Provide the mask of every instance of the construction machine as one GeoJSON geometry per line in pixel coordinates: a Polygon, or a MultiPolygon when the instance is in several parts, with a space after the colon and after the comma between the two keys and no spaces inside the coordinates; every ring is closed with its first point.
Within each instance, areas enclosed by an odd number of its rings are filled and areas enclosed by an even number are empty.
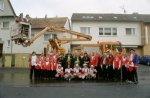
{"type": "MultiPolygon", "coordinates": [[[[48,26],[46,27],[41,31],[36,34],[32,37],[31,36],[31,24],[29,20],[27,21],[29,22],[25,21],[21,21],[25,19],[20,19],[20,16],[19,19],[16,19],[18,24],[19,29],[13,30],[13,31],[11,35],[11,36],[12,41],[15,41],[15,44],[22,45],[24,47],[30,46],[35,40],[41,36],[46,33],[52,33],[56,35],[60,33],[66,33],[71,35],[75,37],[66,38],[68,37],[59,38],[56,36],[53,38],[48,39],[49,43],[50,44],[52,49],[57,51],[58,52],[64,53],[65,51],[65,49],[60,45],[63,44],[68,43],[74,41],[89,41],[93,38],[91,36],[87,35],[77,32],[66,29],[61,27],[53,26],[48,26]]],[[[48,46],[47,44],[47,48],[49,48],[49,45],[48,46]]]]}
{"type": "Polygon", "coordinates": [[[82,50],[85,50],[82,48],[87,47],[99,47],[99,49],[101,52],[103,54],[108,51],[113,53],[114,55],[116,51],[116,49],[119,49],[119,52],[123,51],[120,49],[122,49],[122,45],[121,42],[117,41],[100,41],[102,42],[98,42],[95,44],[84,44],[80,45],[82,50]]]}

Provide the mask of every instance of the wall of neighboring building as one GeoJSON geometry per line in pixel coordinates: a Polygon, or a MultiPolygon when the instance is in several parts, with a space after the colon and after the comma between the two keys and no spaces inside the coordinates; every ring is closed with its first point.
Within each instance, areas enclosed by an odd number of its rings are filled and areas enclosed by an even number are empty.
{"type": "Polygon", "coordinates": [[[150,55],[150,24],[145,24],[144,29],[145,29],[143,33],[144,37],[144,42],[143,51],[143,55],[150,55]]]}
{"type": "Polygon", "coordinates": [[[2,18],[1,16],[0,21],[0,38],[2,39],[3,43],[3,54],[6,54],[11,53],[11,36],[10,38],[11,34],[10,36],[11,29],[11,27],[15,22],[15,21],[14,17],[4,17],[2,18]],[[8,22],[8,28],[3,28],[3,24],[4,22],[8,22]]]}
{"type": "Polygon", "coordinates": [[[72,29],[76,31],[80,32],[80,27],[89,27],[91,28],[90,33],[90,34],[92,37],[92,41],[82,42],[75,42],[77,43],[73,42],[72,44],[84,44],[88,43],[93,44],[98,42],[99,41],[119,41],[124,45],[132,45],[136,46],[134,45],[140,46],[141,44],[141,29],[140,25],[141,26],[139,22],[72,22],[72,29]],[[103,36],[99,35],[99,28],[117,28],[117,36],[103,36]],[[136,34],[132,36],[127,36],[125,30],[125,28],[135,28],[135,30],[136,34]]]}
{"type": "Polygon", "coordinates": [[[0,16],[13,16],[14,14],[12,7],[11,9],[10,1],[8,0],[1,0],[1,4],[2,2],[4,6],[3,7],[0,12],[0,16]]]}

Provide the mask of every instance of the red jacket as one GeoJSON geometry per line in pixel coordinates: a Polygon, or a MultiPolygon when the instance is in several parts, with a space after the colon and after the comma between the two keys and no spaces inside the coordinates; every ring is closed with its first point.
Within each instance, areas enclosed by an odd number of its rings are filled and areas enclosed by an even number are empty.
{"type": "Polygon", "coordinates": [[[121,61],[121,65],[123,65],[123,66],[127,64],[128,63],[127,58],[127,57],[122,56],[121,61]]]}
{"type": "Polygon", "coordinates": [[[113,68],[116,69],[120,68],[120,66],[121,60],[118,58],[114,58],[113,63],[113,68]]]}
{"type": "Polygon", "coordinates": [[[95,54],[94,56],[90,56],[90,65],[93,65],[94,67],[97,66],[98,60],[98,58],[95,54]]]}
{"type": "Polygon", "coordinates": [[[36,67],[34,68],[38,70],[41,69],[41,61],[38,57],[37,60],[36,64],[38,65],[34,66],[36,67]]]}

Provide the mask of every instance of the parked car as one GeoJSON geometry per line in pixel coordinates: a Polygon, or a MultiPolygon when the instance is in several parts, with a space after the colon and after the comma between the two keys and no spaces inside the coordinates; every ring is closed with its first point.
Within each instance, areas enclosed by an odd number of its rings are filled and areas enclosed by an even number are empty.
{"type": "Polygon", "coordinates": [[[149,66],[150,66],[150,55],[144,55],[146,56],[141,56],[139,59],[139,63],[141,64],[145,64],[149,66]]]}

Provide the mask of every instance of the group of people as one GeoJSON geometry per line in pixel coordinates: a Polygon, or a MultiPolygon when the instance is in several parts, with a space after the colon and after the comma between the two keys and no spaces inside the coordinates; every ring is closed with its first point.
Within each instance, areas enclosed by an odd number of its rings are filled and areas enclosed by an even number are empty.
{"type": "Polygon", "coordinates": [[[48,55],[50,56],[45,56],[42,54],[37,56],[35,52],[33,52],[29,60],[30,70],[30,78],[32,81],[33,74],[34,72],[34,79],[64,79],[68,80],[75,79],[81,79],[88,80],[92,79],[116,81],[125,81],[137,83],[138,82],[137,71],[138,57],[134,49],[131,49],[129,54],[128,52],[128,54],[125,52],[119,53],[121,52],[117,52],[114,54],[110,52],[112,51],[107,51],[103,54],[100,52],[95,53],[93,52],[89,54],[87,52],[81,53],[73,53],[61,54],[54,52],[52,52],[48,55]]]}

